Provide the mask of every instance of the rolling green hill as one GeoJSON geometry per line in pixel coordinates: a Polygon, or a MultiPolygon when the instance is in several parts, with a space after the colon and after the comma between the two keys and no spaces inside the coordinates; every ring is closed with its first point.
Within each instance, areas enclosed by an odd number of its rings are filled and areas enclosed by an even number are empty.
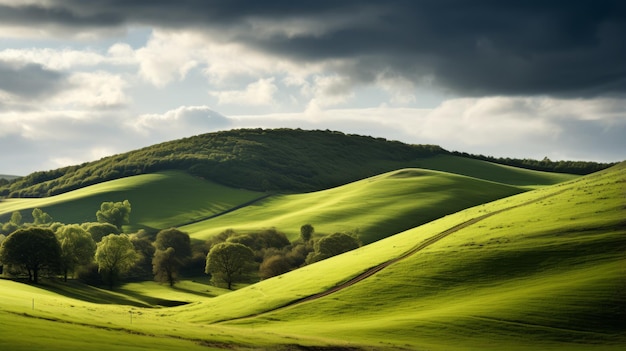
{"type": "MultiPolygon", "coordinates": [[[[432,156],[453,155],[436,145],[411,145],[368,136],[348,135],[340,132],[281,129],[268,130],[258,129],[241,129],[205,134],[168,142],[82,164],[49,171],[36,172],[7,184],[0,183],[0,197],[43,197],[56,195],[106,181],[135,175],[152,173],[169,170],[180,170],[231,187],[259,191],[284,192],[301,192],[322,190],[398,169],[414,167],[456,172],[470,172],[461,174],[473,176],[471,167],[485,168],[476,164],[492,164],[459,156],[429,161],[432,156]]],[[[540,165],[545,169],[583,174],[610,166],[591,162],[575,162],[570,166],[565,167],[563,162],[554,163],[541,161],[540,165]]],[[[556,179],[551,179],[546,183],[541,175],[529,183],[528,174],[522,177],[515,185],[553,184],[556,179]]],[[[502,175],[509,179],[505,167],[491,166],[495,173],[492,180],[497,180],[502,175]]],[[[524,166],[528,164],[527,160],[516,160],[506,159],[507,162],[524,166]]]]}
{"type": "Polygon", "coordinates": [[[177,317],[191,320],[196,323],[212,323],[231,320],[229,326],[269,333],[279,333],[295,338],[333,338],[340,344],[349,339],[353,344],[380,347],[419,349],[568,349],[620,349],[626,345],[626,255],[626,223],[624,217],[626,206],[626,162],[614,168],[567,183],[526,193],[463,211],[339,256],[181,310],[177,317]],[[357,280],[332,294],[310,301],[289,305],[306,297],[320,293],[351,279],[357,280]],[[358,276],[371,269],[373,273],[360,281],[358,276]]]}
{"type": "Polygon", "coordinates": [[[508,166],[475,159],[449,155],[438,155],[433,157],[421,159],[415,162],[416,167],[435,170],[468,176],[491,181],[503,183],[516,186],[521,186],[530,189],[538,186],[551,185],[574,179],[578,176],[570,174],[546,172],[541,172],[515,167],[508,166]]]}
{"type": "MultiPolygon", "coordinates": [[[[18,350],[39,348],[53,350],[76,349],[108,350],[112,349],[215,350],[233,349],[302,350],[545,350],[622,350],[626,344],[626,256],[626,225],[624,221],[626,176],[626,162],[605,171],[467,209],[352,251],[217,297],[198,294],[193,303],[173,308],[145,308],[111,304],[105,305],[69,297],[41,288],[0,280],[3,297],[0,301],[0,348],[18,350]]],[[[160,300],[169,295],[167,290],[131,285],[127,296],[155,294],[160,300]]],[[[380,176],[393,179],[408,175],[400,172],[380,176]]]]}
{"type": "Polygon", "coordinates": [[[301,225],[308,223],[313,225],[318,233],[330,234],[336,232],[358,232],[360,239],[366,244],[420,225],[466,208],[519,193],[524,191],[517,187],[453,174],[421,169],[405,169],[386,173],[342,186],[318,192],[288,195],[276,195],[228,214],[180,228],[198,239],[206,239],[227,229],[244,232],[273,227],[285,232],[291,241],[299,237],[301,225]]]}
{"type": "Polygon", "coordinates": [[[258,191],[306,191],[319,190],[348,183],[360,179],[400,168],[408,167],[413,160],[447,152],[438,146],[426,145],[410,145],[378,138],[344,134],[339,132],[280,129],[275,130],[246,129],[212,133],[171,141],[88,163],[44,172],[36,172],[0,188],[0,196],[19,197],[41,197],[55,195],[105,181],[135,175],[168,170],[181,170],[227,186],[258,191]]]}
{"type": "Polygon", "coordinates": [[[25,221],[31,220],[30,214],[34,208],[40,208],[51,215],[54,220],[66,223],[79,223],[96,221],[96,213],[102,202],[129,200],[132,206],[130,231],[142,228],[168,228],[215,215],[263,196],[264,194],[251,191],[230,188],[177,171],[169,171],[124,178],[102,183],[52,197],[33,199],[6,199],[0,202],[0,222],[7,221],[13,211],[21,211],[25,221]]]}
{"type": "Polygon", "coordinates": [[[95,214],[102,202],[129,200],[132,206],[131,221],[128,231],[140,229],[159,229],[199,222],[182,228],[198,239],[205,239],[226,229],[247,230],[275,227],[287,233],[292,240],[298,236],[300,225],[312,223],[319,233],[359,230],[363,241],[368,243],[472,206],[501,198],[535,187],[543,186],[578,177],[574,175],[533,171],[448,155],[441,155],[412,161],[429,168],[467,174],[462,177],[455,174],[413,169],[406,169],[368,178],[355,183],[318,192],[297,194],[272,194],[232,188],[180,171],[167,171],[128,177],[101,183],[58,195],[42,198],[3,199],[0,203],[0,223],[8,221],[13,211],[21,211],[25,222],[31,221],[30,214],[34,208],[41,208],[59,222],[76,223],[95,221],[95,214]],[[223,216],[219,215],[264,198],[268,198],[223,216]],[[219,217],[201,221],[213,216],[219,217]]]}

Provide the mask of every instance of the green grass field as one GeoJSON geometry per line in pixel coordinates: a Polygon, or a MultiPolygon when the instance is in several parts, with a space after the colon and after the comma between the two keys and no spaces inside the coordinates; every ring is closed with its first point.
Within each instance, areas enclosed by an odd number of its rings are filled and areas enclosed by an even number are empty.
{"type": "MultiPolygon", "coordinates": [[[[470,218],[477,218],[485,214],[503,211],[457,231],[414,255],[349,288],[320,299],[229,324],[271,331],[276,329],[290,334],[317,335],[381,346],[391,341],[397,347],[405,346],[411,349],[618,349],[626,346],[626,223],[624,218],[626,181],[626,165],[622,164],[610,171],[546,189],[520,195],[468,210],[376,243],[334,259],[306,268],[315,272],[320,287],[312,287],[305,283],[303,288],[288,289],[297,281],[309,280],[305,272],[297,272],[247,288],[264,291],[270,301],[259,301],[266,306],[281,306],[287,296],[305,296],[348,279],[348,271],[357,272],[365,269],[363,262],[375,263],[390,259],[385,253],[395,246],[399,252],[406,250],[406,242],[416,242],[470,218]]],[[[259,313],[260,305],[250,304],[242,315],[259,313]]],[[[235,294],[221,296],[223,300],[244,296],[245,291],[241,290],[235,294]]]]}
{"type": "Polygon", "coordinates": [[[626,163],[618,167],[568,183],[516,196],[473,208],[369,245],[360,249],[260,283],[187,309],[181,314],[197,322],[215,322],[256,314],[282,306],[293,300],[320,292],[376,265],[399,255],[421,241],[467,220],[495,213],[442,239],[416,254],[351,287],[324,298],[227,324],[269,332],[279,331],[288,335],[329,336],[362,344],[420,349],[620,349],[626,345],[626,225],[624,221],[626,174],[626,163]],[[202,316],[202,310],[212,310],[212,316],[202,316]]]}
{"type": "Polygon", "coordinates": [[[96,221],[96,213],[102,202],[129,200],[132,206],[130,230],[145,228],[161,229],[179,225],[214,215],[260,197],[265,194],[245,190],[233,189],[200,179],[177,170],[124,178],[95,185],[52,197],[33,199],[5,199],[0,202],[0,221],[7,221],[13,211],[21,211],[27,222],[33,208],[40,208],[51,215],[55,221],[66,223],[79,223],[96,221]]]}
{"type": "Polygon", "coordinates": [[[463,175],[512,185],[525,187],[531,189],[547,185],[551,185],[575,179],[577,175],[559,173],[543,172],[507,166],[489,162],[456,156],[448,155],[439,155],[434,157],[419,159],[416,163],[416,167],[435,170],[463,175]]]}
{"type": "Polygon", "coordinates": [[[361,239],[364,243],[370,243],[466,208],[522,192],[518,187],[447,173],[418,169],[405,169],[387,173],[328,190],[310,193],[289,195],[275,195],[252,206],[248,206],[228,214],[180,228],[198,239],[204,239],[228,229],[244,232],[273,227],[286,233],[290,240],[298,239],[301,225],[309,223],[315,227],[316,232],[328,234],[345,231],[358,231],[361,239]]]}
{"type": "Polygon", "coordinates": [[[130,200],[132,207],[131,222],[126,231],[142,229],[161,229],[181,226],[195,238],[203,240],[226,229],[246,231],[275,227],[287,234],[290,239],[296,239],[303,224],[310,223],[314,225],[318,233],[359,230],[363,242],[369,243],[469,207],[515,194],[533,187],[544,186],[571,179],[578,176],[526,170],[453,156],[439,156],[415,161],[426,168],[443,170],[447,173],[410,169],[391,172],[347,185],[314,193],[275,195],[261,202],[226,215],[201,221],[267,195],[263,193],[231,188],[195,177],[181,171],[169,171],[129,177],[94,185],[60,195],[45,198],[7,199],[0,201],[0,223],[9,221],[12,211],[21,211],[25,221],[29,221],[32,209],[39,207],[61,223],[79,223],[95,221],[95,214],[102,202],[130,200]],[[453,173],[465,173],[468,177],[458,177],[453,173]],[[196,220],[200,223],[183,226],[196,220]],[[386,217],[395,219],[385,222],[386,217]]]}
{"type": "MultiPolygon", "coordinates": [[[[539,350],[622,350],[626,345],[626,221],[626,162],[605,171],[472,207],[364,246],[360,249],[227,293],[198,282],[183,282],[178,290],[148,282],[128,284],[113,292],[77,285],[54,284],[38,287],[0,279],[0,349],[23,350],[37,349],[144,350],[200,350],[230,349],[305,350],[309,347],[351,350],[539,350]],[[383,269],[327,296],[300,303],[300,299],[326,291],[387,262],[383,269]],[[177,307],[161,307],[169,302],[190,302],[177,307]]],[[[482,184],[512,190],[511,186],[421,170],[401,170],[324,192],[276,197],[215,219],[221,219],[255,207],[262,208],[271,202],[293,211],[297,200],[305,212],[295,217],[299,225],[306,214],[324,213],[312,205],[345,211],[357,219],[359,210],[345,210],[350,202],[359,204],[395,192],[395,196],[408,195],[387,208],[382,199],[376,208],[385,215],[402,214],[411,199],[428,197],[438,201],[435,189],[474,188],[482,184]],[[431,191],[426,197],[423,186],[431,191]]],[[[279,215],[266,212],[248,216],[260,225],[279,215]]],[[[376,216],[376,211],[361,215],[363,220],[376,216]]],[[[390,221],[382,215],[377,221],[390,221]]]]}

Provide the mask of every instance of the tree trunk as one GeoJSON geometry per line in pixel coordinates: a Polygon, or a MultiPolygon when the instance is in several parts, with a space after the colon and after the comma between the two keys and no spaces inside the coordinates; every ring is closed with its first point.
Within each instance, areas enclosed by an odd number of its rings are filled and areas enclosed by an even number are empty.
{"type": "Polygon", "coordinates": [[[174,285],[174,278],[171,269],[167,269],[166,267],[167,276],[170,287],[173,287],[174,285]]]}
{"type": "Polygon", "coordinates": [[[64,269],[64,282],[67,282],[68,270],[66,269],[64,269]]]}
{"type": "Polygon", "coordinates": [[[33,281],[36,285],[38,282],[38,270],[39,269],[35,268],[33,270],[33,281]]]}
{"type": "Polygon", "coordinates": [[[109,270],[109,285],[111,292],[113,289],[113,270],[111,270],[113,269],[109,270]]]}

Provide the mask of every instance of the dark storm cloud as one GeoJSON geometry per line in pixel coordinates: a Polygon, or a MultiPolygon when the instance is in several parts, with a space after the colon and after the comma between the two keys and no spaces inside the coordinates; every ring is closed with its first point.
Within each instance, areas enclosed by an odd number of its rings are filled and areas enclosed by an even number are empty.
{"type": "Polygon", "coordinates": [[[23,65],[2,61],[0,61],[0,89],[11,94],[24,98],[29,98],[42,97],[46,95],[55,95],[59,90],[67,85],[66,75],[60,72],[47,69],[38,64],[31,63],[23,65]]]}
{"type": "Polygon", "coordinates": [[[0,7],[0,22],[42,24],[94,27],[118,26],[122,23],[155,25],[173,28],[207,28],[212,35],[223,34],[224,40],[238,41],[263,51],[288,57],[300,61],[322,61],[332,59],[346,59],[352,63],[338,68],[340,73],[349,75],[356,81],[371,81],[382,71],[400,75],[416,82],[427,78],[444,88],[463,95],[520,95],[587,96],[625,94],[626,85],[626,2],[620,1],[466,1],[462,0],[424,1],[199,1],[75,1],[56,1],[52,9],[33,6],[9,9],[0,7]],[[252,27],[252,20],[268,26],[298,23],[317,24],[319,29],[288,35],[275,30],[268,32],[252,27]]]}

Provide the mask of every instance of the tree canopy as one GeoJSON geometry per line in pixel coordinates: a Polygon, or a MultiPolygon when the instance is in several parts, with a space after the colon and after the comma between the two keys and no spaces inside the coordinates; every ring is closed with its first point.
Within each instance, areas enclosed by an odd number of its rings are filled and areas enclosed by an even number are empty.
{"type": "Polygon", "coordinates": [[[0,249],[0,259],[4,264],[14,266],[27,271],[30,281],[38,283],[40,272],[44,270],[56,272],[60,266],[61,256],[61,247],[53,231],[47,228],[31,227],[30,228],[20,229],[8,236],[4,241],[0,249]]]}
{"type": "Polygon", "coordinates": [[[131,204],[127,199],[122,202],[102,202],[100,209],[96,213],[97,220],[101,223],[109,223],[115,226],[121,230],[122,226],[129,223],[131,210],[131,204]]]}
{"type": "Polygon", "coordinates": [[[314,227],[310,224],[304,224],[300,229],[301,238],[305,244],[307,242],[311,239],[313,232],[314,234],[314,227]]]}
{"type": "Polygon", "coordinates": [[[95,242],[99,242],[104,236],[111,234],[120,234],[120,229],[116,226],[112,224],[108,223],[88,222],[81,224],[81,227],[91,234],[92,237],[95,242]]]}
{"type": "Polygon", "coordinates": [[[124,234],[111,234],[104,237],[97,245],[95,258],[100,273],[104,275],[109,284],[111,290],[114,284],[121,274],[126,272],[140,259],[140,255],[134,250],[134,247],[128,235],[124,234]]]}
{"type": "Polygon", "coordinates": [[[344,233],[336,233],[326,236],[315,242],[314,251],[307,259],[307,263],[311,263],[326,259],[357,248],[361,245],[359,242],[354,236],[344,233]]]}
{"type": "Polygon", "coordinates": [[[314,131],[283,129],[240,129],[205,134],[168,142],[82,164],[54,170],[38,172],[15,180],[4,186],[0,186],[0,196],[17,197],[40,197],[56,195],[90,185],[124,177],[167,170],[181,170],[228,186],[258,191],[288,190],[293,191],[311,191],[332,187],[395,169],[409,166],[413,159],[447,153],[441,147],[430,145],[411,145],[369,136],[350,135],[339,132],[318,130],[314,131]]]}
{"type": "Polygon", "coordinates": [[[190,235],[174,228],[159,231],[156,237],[154,245],[156,249],[152,262],[153,266],[153,272],[155,276],[155,280],[161,282],[167,282],[171,286],[175,285],[179,271],[182,266],[191,256],[190,235]]]}
{"type": "Polygon", "coordinates": [[[32,212],[33,220],[33,224],[36,225],[44,225],[52,223],[53,219],[49,214],[45,212],[38,208],[35,208],[32,212]]]}
{"type": "Polygon", "coordinates": [[[206,274],[211,274],[214,280],[220,280],[226,283],[228,289],[232,289],[232,285],[237,279],[254,270],[254,254],[250,248],[242,244],[237,243],[225,242],[213,246],[207,256],[207,260],[205,270],[206,274]]]}
{"type": "Polygon", "coordinates": [[[91,235],[78,224],[73,224],[61,227],[57,230],[56,234],[60,244],[62,253],[61,260],[61,268],[63,272],[65,281],[67,281],[68,272],[74,272],[77,267],[88,264],[94,259],[96,248],[96,244],[91,235]]]}

